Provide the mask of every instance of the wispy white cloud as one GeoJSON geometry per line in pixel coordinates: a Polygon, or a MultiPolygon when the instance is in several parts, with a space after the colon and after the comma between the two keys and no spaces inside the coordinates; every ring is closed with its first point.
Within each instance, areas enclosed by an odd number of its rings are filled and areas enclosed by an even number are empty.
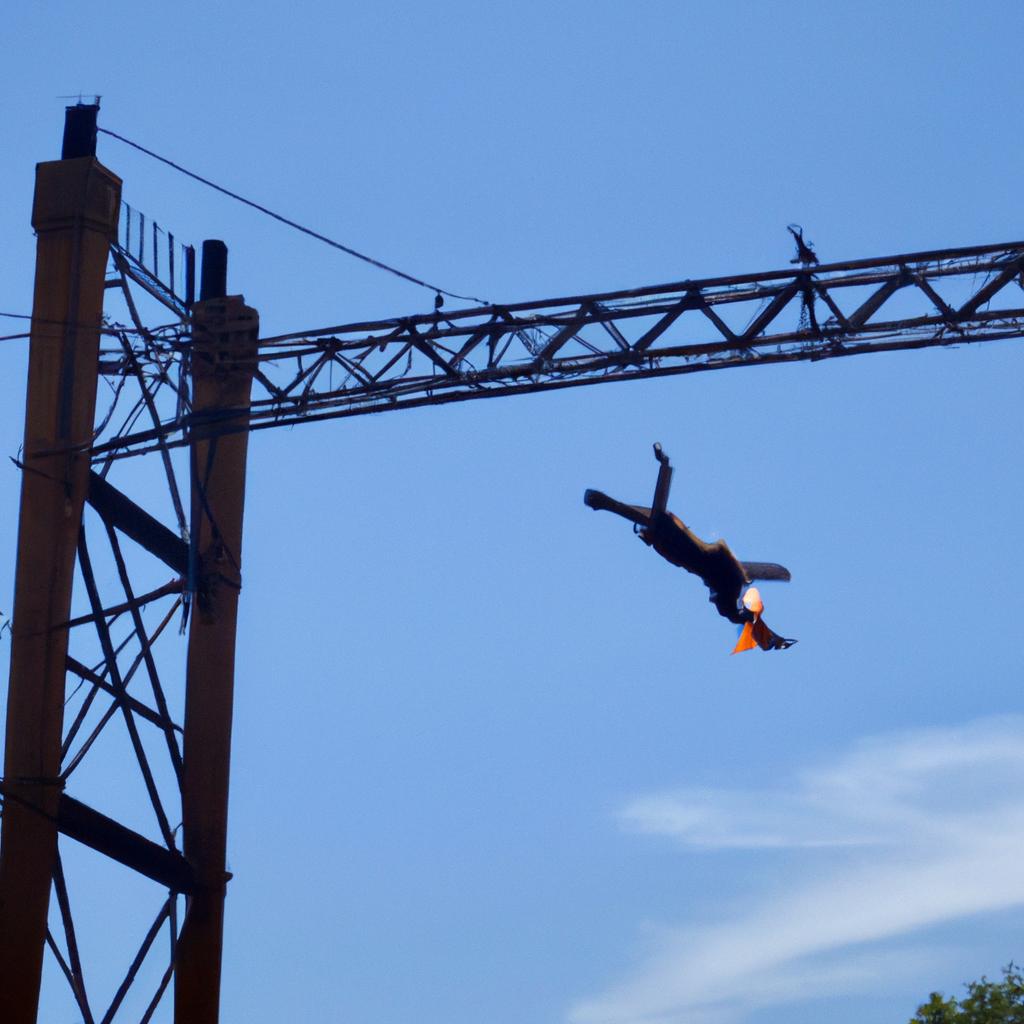
{"type": "Polygon", "coordinates": [[[751,791],[685,789],[639,797],[622,810],[621,821],[630,830],[669,838],[689,850],[786,848],[806,852],[794,859],[793,877],[718,924],[665,932],[655,953],[628,978],[599,995],[578,1002],[568,1015],[573,1024],[725,1024],[758,1007],[873,987],[879,977],[892,974],[892,964],[870,945],[943,922],[1024,903],[1024,869],[1019,852],[1024,841],[1024,795],[1019,784],[1024,770],[1024,717],[979,720],[959,728],[926,730],[866,740],[833,761],[796,776],[788,786],[751,791]]]}

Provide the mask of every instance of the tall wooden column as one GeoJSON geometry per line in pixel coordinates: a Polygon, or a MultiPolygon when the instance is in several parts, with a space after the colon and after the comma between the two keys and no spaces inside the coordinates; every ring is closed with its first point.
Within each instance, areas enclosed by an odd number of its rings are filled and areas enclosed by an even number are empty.
{"type": "MultiPolygon", "coordinates": [[[[193,309],[193,413],[201,421],[205,414],[216,413],[214,421],[194,427],[192,442],[192,527],[194,539],[194,573],[197,585],[189,635],[184,736],[183,807],[184,854],[194,870],[199,887],[190,898],[177,953],[175,984],[175,1024],[215,1024],[218,1019],[226,871],[226,836],[237,610],[241,580],[242,534],[247,432],[220,433],[245,424],[255,363],[259,316],[237,296],[200,300],[193,309]]],[[[207,273],[210,242],[204,246],[204,293],[221,291],[207,273]]]]}
{"type": "Polygon", "coordinates": [[[7,1024],[32,1024],[36,1021],[51,883],[55,863],[67,644],[67,630],[53,628],[69,618],[77,542],[87,485],[97,386],[99,335],[109,243],[116,236],[121,181],[94,159],[95,108],[69,108],[63,160],[38,164],[32,222],[38,237],[23,454],[23,463],[4,765],[4,810],[0,840],[0,1020],[7,1024]]]}

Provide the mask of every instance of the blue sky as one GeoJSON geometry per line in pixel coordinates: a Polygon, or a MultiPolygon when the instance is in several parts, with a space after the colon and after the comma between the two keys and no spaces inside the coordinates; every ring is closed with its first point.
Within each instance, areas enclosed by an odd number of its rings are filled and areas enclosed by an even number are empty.
{"type": "MultiPolygon", "coordinates": [[[[232,787],[223,1019],[441,1024],[760,1024],[905,1020],[933,988],[947,991],[1016,957],[1024,908],[1021,679],[1021,344],[1011,343],[742,370],[429,409],[261,433],[250,447],[232,787]],[[622,523],[582,506],[586,486],[637,502],[651,495],[656,439],[677,466],[671,507],[703,537],[725,537],[741,557],[785,562],[793,583],[763,587],[768,623],[801,643],[784,653],[729,658],[735,631],[711,612],[698,582],[651,556],[622,523]]],[[[60,2],[7,13],[0,310],[29,311],[34,247],[29,221],[34,162],[58,157],[65,94],[102,93],[101,123],[304,223],[453,290],[508,302],[785,266],[793,252],[784,225],[799,221],[825,261],[1020,238],[1018,52],[1024,18],[1019,3],[645,3],[129,5],[115,0],[95,10],[60,2]]],[[[429,309],[432,296],[297,235],[104,137],[99,158],[125,180],[124,198],[184,239],[225,238],[232,252],[228,287],[259,309],[265,334],[429,309]]],[[[159,895],[81,854],[68,869],[91,943],[88,977],[109,986],[159,895]]],[[[0,345],[0,430],[11,455],[21,441],[25,348],[0,345]]],[[[115,735],[83,782],[99,806],[129,814],[115,735]]],[[[0,594],[12,593],[19,477],[0,469],[3,535],[0,594]]],[[[131,459],[114,481],[157,502],[156,468],[131,459]]],[[[51,971],[42,1020],[76,1020],[51,971]]],[[[179,668],[184,650],[175,634],[164,653],[179,668]]]]}

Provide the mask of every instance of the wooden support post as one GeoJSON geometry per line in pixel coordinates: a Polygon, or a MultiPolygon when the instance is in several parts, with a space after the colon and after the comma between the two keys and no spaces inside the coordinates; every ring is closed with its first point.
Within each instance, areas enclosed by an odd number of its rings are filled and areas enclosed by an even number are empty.
{"type": "Polygon", "coordinates": [[[247,432],[218,435],[221,431],[246,424],[258,337],[258,315],[237,296],[223,298],[205,298],[193,306],[193,414],[197,423],[192,432],[192,516],[194,597],[188,649],[184,735],[183,806],[184,853],[193,870],[195,882],[177,950],[175,984],[175,1024],[216,1024],[218,1018],[226,871],[226,839],[236,622],[240,585],[247,432]]]}
{"type": "Polygon", "coordinates": [[[0,840],[0,1020],[7,1024],[32,1024],[36,1020],[51,883],[55,865],[68,630],[52,628],[69,619],[77,540],[89,477],[89,455],[97,390],[99,334],[109,244],[116,237],[121,181],[89,155],[89,133],[81,131],[81,110],[71,108],[75,130],[65,137],[66,159],[38,164],[32,222],[38,238],[23,455],[25,469],[22,479],[4,765],[4,810],[0,840]]]}

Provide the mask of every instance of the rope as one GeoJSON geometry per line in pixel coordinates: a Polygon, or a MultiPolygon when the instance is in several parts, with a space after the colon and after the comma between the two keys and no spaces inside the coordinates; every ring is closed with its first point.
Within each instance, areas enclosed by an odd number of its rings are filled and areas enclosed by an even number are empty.
{"type": "MultiPolygon", "coordinates": [[[[177,324],[162,325],[151,329],[133,328],[113,322],[99,324],[79,323],[63,320],[49,319],[28,314],[0,311],[0,318],[6,318],[30,321],[35,325],[43,325],[61,327],[70,327],[90,331],[94,330],[106,336],[116,336],[120,333],[124,333],[136,335],[154,335],[178,329],[181,325],[177,324]]],[[[0,338],[0,340],[10,340],[14,338],[29,337],[28,333],[22,333],[0,338]]]]}
{"type": "Polygon", "coordinates": [[[98,132],[111,136],[197,181],[270,217],[349,255],[407,281],[434,292],[438,299],[443,296],[488,306],[488,301],[472,296],[459,294],[443,289],[356,250],[294,221],[201,176],[123,136],[104,128],[97,128],[98,132]]]}

